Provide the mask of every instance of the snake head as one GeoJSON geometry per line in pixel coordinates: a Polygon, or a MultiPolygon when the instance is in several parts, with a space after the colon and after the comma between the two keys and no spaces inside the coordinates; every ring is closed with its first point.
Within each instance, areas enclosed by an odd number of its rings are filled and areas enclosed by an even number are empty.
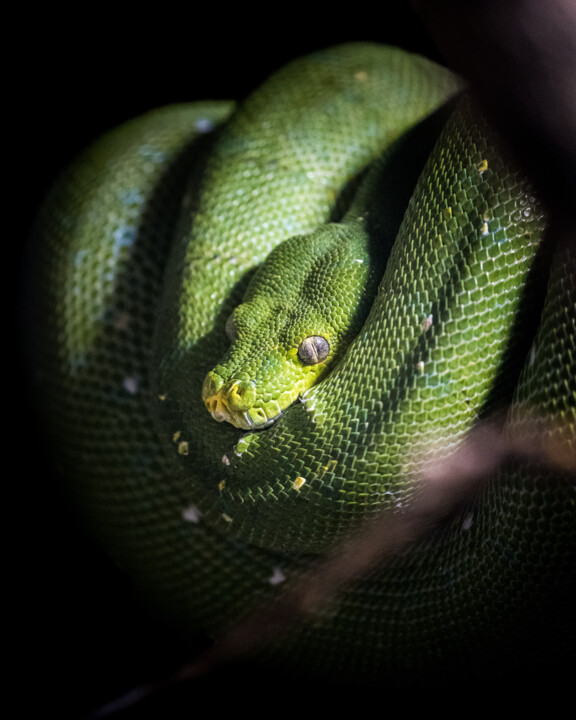
{"type": "Polygon", "coordinates": [[[226,331],[232,343],[227,355],[206,377],[202,391],[205,406],[215,420],[228,422],[242,429],[265,428],[328,372],[360,329],[370,306],[377,286],[367,253],[363,254],[350,236],[352,229],[331,223],[308,235],[294,237],[278,246],[254,275],[241,304],[233,311],[226,324],[226,331]]]}
{"type": "Polygon", "coordinates": [[[270,425],[329,369],[330,346],[325,338],[319,336],[307,337],[299,343],[295,353],[292,347],[286,351],[279,347],[269,348],[264,359],[262,354],[258,359],[264,362],[256,363],[254,358],[246,358],[242,365],[238,365],[238,357],[244,354],[236,348],[228,355],[228,362],[219,365],[207,374],[202,391],[202,397],[207,409],[216,421],[226,421],[239,428],[246,429],[264,428],[270,425]],[[260,364],[260,370],[251,373],[245,369],[260,364]]]}

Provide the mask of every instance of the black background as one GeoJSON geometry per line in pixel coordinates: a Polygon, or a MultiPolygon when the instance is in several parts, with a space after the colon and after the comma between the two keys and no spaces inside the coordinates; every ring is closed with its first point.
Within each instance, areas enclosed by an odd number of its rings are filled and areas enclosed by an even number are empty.
{"type": "MultiPolygon", "coordinates": [[[[19,18],[14,27],[17,50],[10,61],[14,89],[8,91],[15,132],[6,143],[15,156],[7,213],[14,221],[8,244],[15,261],[9,263],[10,333],[17,348],[25,331],[15,298],[20,296],[27,238],[35,210],[54,177],[80,149],[108,129],[144,111],[167,103],[210,98],[241,98],[278,67],[300,54],[353,39],[392,42],[439,59],[433,45],[406,4],[396,1],[377,13],[362,4],[352,8],[353,17],[339,16],[327,26],[310,25],[310,13],[278,6],[231,15],[222,7],[199,10],[183,6],[172,15],[168,9],[138,10],[139,18],[119,17],[117,9],[88,9],[64,17],[47,10],[44,17],[19,18]]],[[[89,710],[139,684],[160,677],[196,650],[154,620],[132,599],[129,582],[75,522],[47,460],[41,431],[34,418],[34,399],[28,396],[22,353],[16,352],[16,366],[9,373],[9,439],[4,449],[9,469],[5,482],[10,491],[6,496],[5,515],[9,532],[5,556],[16,561],[15,579],[8,584],[15,611],[5,616],[8,634],[16,634],[7,651],[19,690],[18,701],[22,710],[33,703],[36,717],[81,718],[89,710]]],[[[155,698],[119,717],[193,717],[199,713],[242,710],[275,713],[289,703],[325,712],[343,702],[353,702],[359,712],[375,697],[341,695],[338,689],[300,684],[274,674],[253,676],[252,670],[241,664],[155,698]]],[[[533,678],[514,675],[495,688],[467,688],[478,698],[499,693],[529,697],[538,687],[533,678]]],[[[433,692],[435,704],[451,704],[461,691],[456,688],[449,698],[433,692]]],[[[396,698],[407,705],[428,699],[416,695],[396,698]]],[[[393,697],[377,700],[396,703],[393,697]]]]}

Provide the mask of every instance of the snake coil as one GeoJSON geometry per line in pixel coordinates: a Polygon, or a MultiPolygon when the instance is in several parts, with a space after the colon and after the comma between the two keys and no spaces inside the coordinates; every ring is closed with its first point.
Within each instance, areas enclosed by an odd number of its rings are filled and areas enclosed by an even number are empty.
{"type": "MultiPolygon", "coordinates": [[[[188,631],[202,626],[215,632],[247,609],[275,598],[284,581],[294,577],[365,519],[390,508],[401,514],[417,494],[417,472],[432,447],[440,458],[449,458],[476,423],[494,409],[510,404],[506,430],[573,450],[576,445],[576,258],[568,248],[550,248],[542,239],[544,216],[536,197],[472,102],[463,98],[443,129],[409,202],[369,315],[332,370],[266,429],[246,432],[226,422],[216,423],[205,408],[201,390],[208,372],[223,365],[229,344],[225,325],[263,262],[283,293],[283,279],[297,277],[304,260],[292,251],[270,253],[291,236],[311,233],[321,222],[339,220],[353,188],[372,161],[459,91],[458,79],[429,61],[393,48],[351,44],[300,59],[277,73],[237,109],[230,103],[168,106],[114,130],[83,153],[56,184],[39,218],[33,273],[35,293],[30,302],[36,378],[59,464],[86,523],[126,571],[146,600],[188,631]]],[[[407,677],[438,662],[454,669],[464,662],[471,672],[493,663],[495,648],[511,648],[498,657],[504,663],[554,645],[557,635],[535,631],[539,618],[568,601],[576,556],[576,487],[567,473],[536,462],[505,466],[472,504],[386,567],[352,583],[273,651],[288,662],[336,676],[370,679],[407,677]]],[[[310,293],[311,302],[346,304],[346,285],[334,292],[310,293]]],[[[293,350],[291,363],[312,366],[320,361],[293,350]]],[[[250,360],[241,378],[250,383],[250,360]]]]}

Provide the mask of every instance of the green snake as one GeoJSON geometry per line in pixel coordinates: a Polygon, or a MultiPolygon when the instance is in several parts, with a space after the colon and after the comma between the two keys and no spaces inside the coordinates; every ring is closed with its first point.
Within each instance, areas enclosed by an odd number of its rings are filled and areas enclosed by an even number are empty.
{"type": "MultiPolygon", "coordinates": [[[[416,496],[423,461],[450,458],[481,419],[509,406],[505,433],[523,429],[573,450],[576,445],[576,276],[574,251],[544,243],[545,212],[502,142],[450,72],[421,57],[385,46],[350,43],[297,60],[275,74],[238,107],[226,102],[170,106],[149,113],[113,131],[87,149],[56,183],[41,212],[33,254],[30,319],[35,376],[57,463],[87,526],[128,574],[146,601],[186,632],[204,628],[215,634],[248,610],[270,603],[287,583],[362,524],[386,510],[402,514],[416,496]]],[[[404,678],[433,667],[477,670],[541,652],[558,638],[535,630],[542,615],[551,614],[572,586],[576,553],[576,487],[565,472],[536,462],[506,465],[472,502],[408,551],[350,584],[269,651],[282,663],[320,673],[366,681],[404,678]]]]}

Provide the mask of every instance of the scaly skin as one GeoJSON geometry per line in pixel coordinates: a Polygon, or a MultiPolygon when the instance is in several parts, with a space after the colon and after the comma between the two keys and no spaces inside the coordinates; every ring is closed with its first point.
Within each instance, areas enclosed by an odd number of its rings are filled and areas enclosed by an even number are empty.
{"type": "MultiPolygon", "coordinates": [[[[230,106],[168,108],[116,131],[87,151],[58,183],[39,221],[32,323],[39,383],[60,464],[87,522],[144,595],[184,629],[218,629],[247,609],[278,594],[277,578],[292,578],[366,517],[412,502],[418,470],[431,447],[448,458],[478,418],[511,401],[510,429],[537,416],[551,439],[574,449],[576,442],[575,258],[566,247],[554,252],[542,243],[543,213],[530,188],[473,105],[464,100],[449,121],[411,198],[374,301],[374,234],[364,215],[373,213],[374,179],[342,226],[330,225],[313,240],[347,270],[318,280],[317,261],[304,253],[302,238],[326,220],[340,220],[350,186],[376,156],[447,100],[459,86],[449,72],[395,49],[350,44],[300,60],[278,73],[240,107],[222,131],[196,142],[197,131],[228,116],[230,106]],[[311,335],[328,335],[332,355],[312,366],[297,359],[300,342],[311,335]],[[288,366],[288,379],[274,398],[271,378],[288,366]],[[550,276],[541,322],[540,282],[550,276]],[[361,244],[343,247],[339,237],[353,235],[361,244]],[[189,144],[200,156],[192,162],[180,147],[189,144]],[[349,268],[364,271],[359,286],[350,279],[349,268]],[[243,434],[243,428],[271,423],[265,430],[243,434]],[[358,312],[350,306],[361,297],[366,306],[358,312]],[[185,166],[192,167],[193,181],[186,185],[185,166]],[[305,376],[323,380],[309,389],[305,376]]],[[[466,668],[469,674],[528,655],[555,641],[553,632],[534,637],[534,626],[571,587],[576,556],[575,489],[567,477],[537,466],[507,468],[465,511],[391,565],[354,584],[273,651],[287,663],[338,676],[374,681],[407,680],[418,670],[466,668]]],[[[382,186],[394,190],[398,184],[395,173],[382,186]]],[[[383,235],[396,235],[397,217],[383,235]]]]}
{"type": "Polygon", "coordinates": [[[285,240],[269,256],[253,277],[241,303],[228,318],[226,329],[232,345],[224,360],[206,376],[201,395],[213,418],[249,430],[268,426],[324,376],[343,354],[364,323],[374,299],[381,276],[418,177],[449,112],[447,106],[392,144],[374,164],[341,222],[323,224],[310,233],[285,240]]]}

